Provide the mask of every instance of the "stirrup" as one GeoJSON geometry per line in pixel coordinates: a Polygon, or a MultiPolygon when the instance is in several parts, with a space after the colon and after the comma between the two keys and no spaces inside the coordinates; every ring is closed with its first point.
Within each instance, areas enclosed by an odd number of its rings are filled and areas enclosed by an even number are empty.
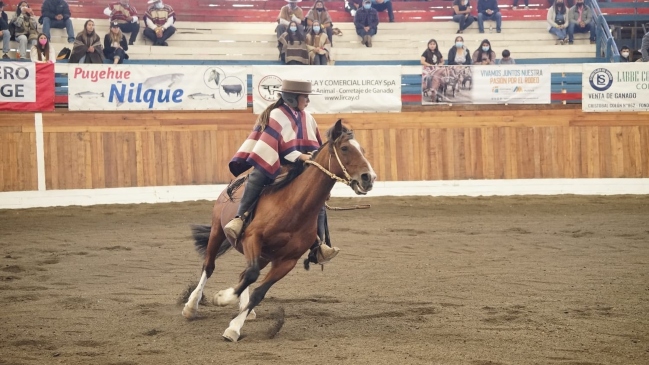
{"type": "Polygon", "coordinates": [[[224,232],[226,235],[228,237],[235,241],[237,240],[241,233],[243,226],[244,222],[242,217],[235,217],[223,227],[224,232]]]}

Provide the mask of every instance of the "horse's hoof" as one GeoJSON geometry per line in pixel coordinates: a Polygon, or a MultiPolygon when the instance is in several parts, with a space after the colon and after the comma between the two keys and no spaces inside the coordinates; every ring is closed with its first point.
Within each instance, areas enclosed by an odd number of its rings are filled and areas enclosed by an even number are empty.
{"type": "Polygon", "coordinates": [[[251,311],[250,312],[246,318],[246,320],[252,320],[256,319],[257,315],[256,317],[256,312],[253,310],[251,311]]]}
{"type": "Polygon", "coordinates": [[[224,331],[223,335],[222,335],[225,340],[232,342],[237,342],[239,338],[240,334],[236,331],[232,329],[229,328],[224,331]]]}
{"type": "Polygon", "coordinates": [[[186,319],[190,319],[194,318],[198,310],[190,306],[185,306],[183,310],[182,309],[182,314],[186,319]]]}
{"type": "Polygon", "coordinates": [[[227,288],[229,289],[219,291],[214,297],[213,302],[215,305],[222,306],[226,306],[235,302],[237,298],[237,297],[234,293],[234,289],[232,288],[227,288]]]}

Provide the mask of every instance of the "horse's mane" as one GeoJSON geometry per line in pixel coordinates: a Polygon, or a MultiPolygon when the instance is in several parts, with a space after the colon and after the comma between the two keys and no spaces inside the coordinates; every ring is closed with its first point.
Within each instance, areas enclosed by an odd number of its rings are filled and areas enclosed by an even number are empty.
{"type": "MultiPolygon", "coordinates": [[[[264,194],[271,194],[283,189],[288,185],[304,171],[307,166],[301,161],[288,165],[288,171],[286,176],[283,180],[266,187],[264,190],[264,194]]],[[[315,151],[313,152],[312,159],[315,159],[317,155],[321,152],[324,147],[328,145],[332,148],[334,144],[332,140],[335,125],[326,131],[327,141],[315,151]]],[[[342,134],[340,135],[345,135],[352,139],[354,138],[353,130],[343,125],[342,134]]]]}

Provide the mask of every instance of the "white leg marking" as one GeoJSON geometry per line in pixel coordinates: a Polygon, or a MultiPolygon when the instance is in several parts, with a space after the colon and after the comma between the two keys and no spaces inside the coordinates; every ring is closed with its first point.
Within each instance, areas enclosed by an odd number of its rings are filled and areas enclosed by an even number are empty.
{"type": "Polygon", "coordinates": [[[195,290],[193,291],[183,309],[182,314],[185,318],[189,319],[193,318],[196,314],[198,310],[198,306],[200,301],[202,297],[203,290],[207,280],[207,276],[205,271],[202,272],[201,278],[195,290]]]}
{"type": "Polygon", "coordinates": [[[234,342],[236,342],[240,335],[240,331],[242,327],[245,322],[247,314],[247,311],[243,311],[231,321],[229,326],[224,332],[222,336],[227,340],[234,342]]]}
{"type": "MultiPolygon", "coordinates": [[[[242,293],[239,300],[239,310],[242,311],[246,308],[249,302],[249,287],[242,292],[242,293]]],[[[246,319],[248,320],[252,320],[256,319],[256,314],[254,310],[251,310],[246,319]]]]}
{"type": "Polygon", "coordinates": [[[216,305],[220,306],[224,306],[235,303],[237,299],[237,297],[235,294],[234,288],[227,288],[229,289],[219,291],[215,296],[213,301],[216,305]]]}

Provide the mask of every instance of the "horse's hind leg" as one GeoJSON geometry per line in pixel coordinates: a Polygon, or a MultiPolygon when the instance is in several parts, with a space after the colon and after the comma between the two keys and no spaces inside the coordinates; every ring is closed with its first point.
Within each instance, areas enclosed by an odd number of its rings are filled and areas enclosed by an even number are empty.
{"type": "Polygon", "coordinates": [[[260,237],[256,236],[248,236],[243,242],[243,249],[248,265],[240,277],[240,281],[236,288],[229,288],[218,292],[214,301],[218,306],[225,306],[234,303],[247,288],[258,279],[261,270],[267,263],[267,261],[260,259],[261,253],[261,244],[260,237]]]}
{"type": "Polygon", "coordinates": [[[185,318],[190,319],[194,317],[198,310],[198,306],[203,294],[204,287],[208,278],[210,278],[215,268],[215,263],[216,257],[225,239],[225,235],[220,225],[217,224],[212,226],[205,255],[201,277],[197,286],[190,296],[183,309],[182,314],[185,318]]]}
{"type": "Polygon", "coordinates": [[[273,284],[281,279],[294,268],[298,260],[296,259],[289,260],[273,262],[272,266],[262,282],[258,287],[254,289],[247,305],[240,313],[240,314],[231,321],[228,328],[224,331],[223,336],[228,341],[236,342],[240,336],[240,331],[247,317],[253,310],[264,298],[267,292],[273,284]]]}

